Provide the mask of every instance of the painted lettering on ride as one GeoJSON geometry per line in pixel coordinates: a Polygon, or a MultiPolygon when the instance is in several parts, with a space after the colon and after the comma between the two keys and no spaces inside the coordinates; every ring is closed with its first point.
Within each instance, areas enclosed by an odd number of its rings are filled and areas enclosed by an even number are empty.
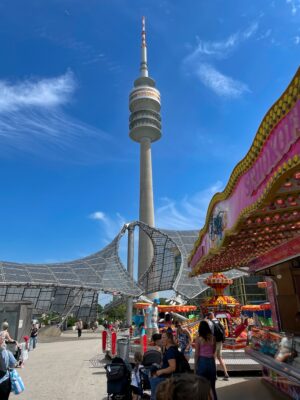
{"type": "Polygon", "coordinates": [[[300,103],[298,103],[298,107],[294,107],[293,109],[275,129],[265,144],[256,162],[250,170],[246,174],[245,181],[246,196],[252,196],[266,178],[288,152],[291,147],[300,137],[300,112],[299,114],[300,103]]]}

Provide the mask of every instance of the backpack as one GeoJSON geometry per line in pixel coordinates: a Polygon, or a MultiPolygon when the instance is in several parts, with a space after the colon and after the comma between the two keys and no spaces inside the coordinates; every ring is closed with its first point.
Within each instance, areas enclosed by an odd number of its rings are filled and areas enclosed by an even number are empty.
{"type": "Polygon", "coordinates": [[[191,372],[191,369],[189,363],[182,352],[180,352],[177,348],[176,355],[176,368],[175,373],[186,373],[191,372]]]}
{"type": "Polygon", "coordinates": [[[216,340],[216,342],[224,342],[225,340],[225,331],[223,325],[218,321],[214,321],[213,319],[214,331],[214,336],[216,340]]]}

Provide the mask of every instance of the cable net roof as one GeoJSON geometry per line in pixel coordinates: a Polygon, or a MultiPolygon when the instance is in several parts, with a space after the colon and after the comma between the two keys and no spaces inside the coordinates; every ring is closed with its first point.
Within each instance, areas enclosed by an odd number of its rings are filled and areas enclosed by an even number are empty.
{"type": "Polygon", "coordinates": [[[58,287],[42,287],[27,285],[29,286],[18,286],[11,285],[0,287],[0,302],[14,302],[29,301],[32,303],[35,313],[40,312],[52,312],[64,315],[72,308],[72,314],[78,318],[91,318],[96,316],[98,299],[98,293],[94,291],[88,291],[77,289],[58,287]]]}
{"type": "MultiPolygon", "coordinates": [[[[194,298],[209,287],[203,281],[211,274],[203,274],[194,278],[189,276],[190,269],[188,267],[188,257],[198,237],[199,232],[195,230],[187,231],[161,230],[151,227],[141,222],[134,223],[139,226],[150,238],[152,242],[154,250],[153,257],[150,267],[139,280],[139,284],[144,288],[145,293],[148,293],[172,289],[187,298],[194,298]]],[[[233,279],[246,275],[248,273],[234,269],[225,273],[226,276],[233,279]]]]}
{"type": "MultiPolygon", "coordinates": [[[[137,226],[147,234],[152,242],[154,251],[151,264],[137,284],[128,274],[118,255],[120,240],[128,228],[128,224],[124,226],[114,240],[102,250],[87,257],[69,262],[50,264],[35,264],[4,262],[0,262],[0,302],[31,301],[35,309],[41,311],[52,311],[64,315],[72,308],[72,313],[78,317],[91,317],[96,315],[99,291],[103,291],[107,293],[136,297],[142,294],[172,289],[188,298],[193,298],[208,288],[202,281],[209,275],[206,274],[191,278],[187,264],[188,256],[198,236],[198,231],[183,231],[161,230],[149,226],[141,222],[132,222],[131,226],[137,226]]],[[[233,270],[226,273],[227,277],[236,278],[246,274],[244,272],[233,270]]]]}
{"type": "Polygon", "coordinates": [[[125,225],[117,236],[110,244],[100,251],[87,257],[69,262],[50,264],[30,264],[7,262],[0,262],[0,301],[15,301],[30,300],[36,309],[46,311],[53,311],[63,314],[73,306],[72,312],[80,316],[86,316],[96,308],[98,297],[98,292],[102,291],[114,294],[121,294],[136,297],[143,292],[128,274],[120,260],[118,253],[120,239],[126,231],[125,225]]]}

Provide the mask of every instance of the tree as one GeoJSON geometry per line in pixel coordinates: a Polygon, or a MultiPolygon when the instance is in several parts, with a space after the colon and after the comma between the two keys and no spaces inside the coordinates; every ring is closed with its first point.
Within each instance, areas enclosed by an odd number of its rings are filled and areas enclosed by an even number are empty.
{"type": "Polygon", "coordinates": [[[117,306],[110,309],[104,313],[103,314],[106,319],[110,321],[121,320],[125,320],[126,318],[126,304],[121,304],[117,306]]]}
{"type": "Polygon", "coordinates": [[[159,298],[160,304],[161,305],[167,305],[170,303],[167,303],[166,299],[167,301],[167,298],[161,297],[159,298]]]}
{"type": "Polygon", "coordinates": [[[97,307],[97,311],[98,315],[101,315],[103,312],[103,306],[100,304],[98,304],[97,307]]]}

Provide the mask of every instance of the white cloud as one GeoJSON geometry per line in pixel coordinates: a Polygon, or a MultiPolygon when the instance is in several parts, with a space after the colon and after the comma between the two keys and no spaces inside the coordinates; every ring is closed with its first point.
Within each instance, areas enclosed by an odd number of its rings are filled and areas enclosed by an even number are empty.
{"type": "Polygon", "coordinates": [[[286,0],[286,3],[291,7],[291,11],[294,16],[300,9],[300,0],[286,0]]]}
{"type": "Polygon", "coordinates": [[[222,190],[223,186],[222,182],[219,181],[211,186],[199,192],[192,196],[186,196],[182,199],[178,201],[172,199],[166,198],[161,199],[162,205],[156,209],[155,218],[155,223],[158,228],[165,229],[187,230],[196,229],[200,229],[204,224],[208,205],[213,195],[222,190]]]}
{"type": "Polygon", "coordinates": [[[259,25],[257,21],[254,21],[248,28],[241,32],[237,32],[231,35],[227,38],[223,40],[217,41],[206,41],[198,39],[198,43],[196,47],[185,59],[185,63],[196,62],[194,61],[201,60],[208,57],[211,58],[224,58],[228,57],[231,52],[237,48],[239,44],[246,40],[250,39],[256,32],[259,25]]]}
{"type": "Polygon", "coordinates": [[[239,98],[244,92],[251,92],[246,84],[222,73],[217,68],[213,66],[215,60],[220,60],[228,57],[241,43],[250,39],[257,32],[259,24],[256,20],[244,30],[236,32],[225,39],[220,41],[207,41],[199,40],[197,45],[184,60],[184,66],[206,86],[215,92],[218,96],[230,98],[239,98]]]}
{"type": "Polygon", "coordinates": [[[250,91],[247,85],[230,77],[223,74],[210,64],[200,64],[196,72],[197,76],[201,80],[203,84],[212,90],[218,95],[224,97],[235,98],[239,97],[244,93],[250,91]]]}
{"type": "Polygon", "coordinates": [[[272,29],[267,29],[265,32],[260,35],[257,39],[258,41],[261,40],[268,39],[266,38],[270,37],[271,33],[272,33],[272,29]]]}
{"type": "MultiPolygon", "coordinates": [[[[125,219],[120,213],[116,213],[112,215],[108,215],[101,211],[96,211],[87,216],[91,219],[95,220],[99,223],[100,233],[100,241],[102,246],[106,246],[112,242],[112,241],[120,231],[124,225],[129,222],[125,220],[125,219]]],[[[127,259],[127,237],[125,234],[119,243],[119,256],[126,269],[127,259]]],[[[138,246],[138,236],[137,233],[134,237],[134,242],[135,253],[137,252],[138,246]]],[[[135,261],[137,261],[137,254],[135,254],[135,261]]],[[[136,273],[135,278],[136,280],[136,273]]]]}
{"type": "MultiPolygon", "coordinates": [[[[13,151],[21,151],[45,157],[52,157],[56,159],[69,160],[82,163],[101,162],[115,158],[105,150],[104,143],[111,143],[111,136],[101,130],[88,125],[67,114],[64,110],[64,106],[70,102],[77,86],[72,71],[57,77],[46,79],[32,79],[14,83],[0,80],[0,155],[8,156],[13,151]]],[[[110,148],[116,149],[112,145],[110,148]]]]}
{"type": "Polygon", "coordinates": [[[96,220],[106,221],[106,217],[104,213],[100,211],[97,211],[89,215],[89,218],[96,220]]]}
{"type": "Polygon", "coordinates": [[[214,41],[216,42],[208,41],[198,40],[198,44],[191,54],[186,57],[185,61],[190,62],[200,57],[205,56],[223,57],[227,56],[230,51],[235,48],[239,41],[239,34],[233,34],[226,39],[222,41],[214,41]]]}
{"type": "Polygon", "coordinates": [[[259,25],[257,21],[254,21],[243,33],[242,31],[242,36],[244,39],[248,39],[253,36],[256,32],[257,30],[259,25]]]}
{"type": "Polygon", "coordinates": [[[119,232],[123,226],[126,222],[125,218],[119,213],[117,213],[112,216],[110,216],[101,211],[95,211],[89,215],[89,218],[95,220],[99,221],[101,225],[102,234],[102,238],[103,242],[107,244],[111,242],[119,232]]]}
{"type": "Polygon", "coordinates": [[[0,113],[15,111],[21,108],[27,108],[31,107],[40,108],[46,108],[59,106],[67,102],[71,94],[75,88],[75,81],[72,72],[68,72],[65,74],[56,78],[36,80],[28,80],[14,84],[4,81],[0,81],[0,113]]]}
{"type": "Polygon", "coordinates": [[[295,45],[299,45],[300,43],[300,36],[295,36],[294,39],[294,43],[295,45]]]}
{"type": "MultiPolygon", "coordinates": [[[[160,199],[160,205],[156,208],[155,215],[155,226],[162,229],[190,230],[195,229],[200,229],[204,224],[209,203],[215,193],[223,190],[223,186],[222,182],[218,181],[217,182],[191,196],[186,196],[178,201],[168,198],[164,198],[160,199]]],[[[101,236],[104,243],[107,244],[111,242],[119,232],[125,223],[131,222],[123,217],[119,212],[112,215],[108,215],[102,211],[98,210],[90,214],[88,218],[98,221],[101,228],[101,236]]],[[[136,240],[138,235],[135,235],[136,240]]]]}

